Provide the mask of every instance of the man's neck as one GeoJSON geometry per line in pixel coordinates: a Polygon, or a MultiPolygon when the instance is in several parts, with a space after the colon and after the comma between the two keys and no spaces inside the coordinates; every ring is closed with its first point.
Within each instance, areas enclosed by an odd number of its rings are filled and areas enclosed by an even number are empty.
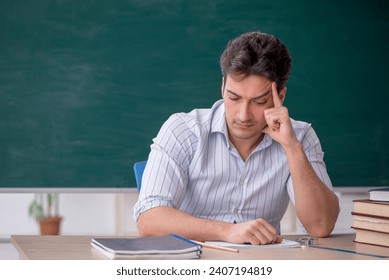
{"type": "Polygon", "coordinates": [[[260,136],[251,140],[244,140],[232,137],[229,134],[229,138],[231,142],[237,150],[239,154],[242,158],[245,162],[246,161],[253,151],[259,144],[259,143],[263,140],[264,136],[263,132],[260,136]]]}

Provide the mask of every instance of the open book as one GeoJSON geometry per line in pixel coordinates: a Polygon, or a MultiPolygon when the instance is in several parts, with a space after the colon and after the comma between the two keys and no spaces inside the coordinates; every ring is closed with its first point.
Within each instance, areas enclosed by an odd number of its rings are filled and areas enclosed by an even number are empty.
{"type": "Polygon", "coordinates": [[[123,238],[93,238],[91,244],[96,249],[107,257],[113,259],[187,259],[200,258],[202,246],[178,235],[171,234],[163,236],[149,237],[123,238]]]}

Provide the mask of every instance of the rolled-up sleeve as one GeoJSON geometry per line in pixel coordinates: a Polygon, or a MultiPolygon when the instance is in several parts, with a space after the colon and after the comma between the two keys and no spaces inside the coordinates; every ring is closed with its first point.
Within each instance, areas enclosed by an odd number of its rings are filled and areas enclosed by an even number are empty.
{"type": "Polygon", "coordinates": [[[177,208],[184,197],[188,178],[187,171],[187,167],[190,163],[190,156],[193,146],[196,142],[195,137],[187,125],[182,119],[179,114],[175,114],[168,119],[161,128],[156,138],[154,138],[151,146],[151,150],[143,175],[141,188],[138,200],[134,207],[134,221],[138,219],[140,214],[155,207],[166,206],[177,208]]]}

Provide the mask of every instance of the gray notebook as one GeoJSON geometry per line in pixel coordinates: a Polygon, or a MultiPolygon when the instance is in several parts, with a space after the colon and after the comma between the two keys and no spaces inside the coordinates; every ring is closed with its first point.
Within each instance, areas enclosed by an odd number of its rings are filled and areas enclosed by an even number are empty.
{"type": "Polygon", "coordinates": [[[101,253],[112,259],[181,259],[200,258],[202,246],[190,240],[177,235],[172,234],[163,236],[151,237],[121,238],[93,238],[91,244],[95,248],[101,253]]]}

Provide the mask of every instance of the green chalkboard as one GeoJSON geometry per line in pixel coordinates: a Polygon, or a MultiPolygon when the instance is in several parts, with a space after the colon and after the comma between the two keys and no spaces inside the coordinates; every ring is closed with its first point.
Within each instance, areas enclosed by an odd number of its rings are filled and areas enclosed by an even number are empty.
{"type": "Polygon", "coordinates": [[[389,121],[387,109],[389,103],[388,86],[388,1],[365,0],[321,1],[263,1],[243,0],[237,1],[217,0],[213,1],[135,0],[97,1],[1,0],[0,5],[0,187],[5,188],[77,188],[136,187],[132,166],[137,161],[146,159],[152,139],[168,116],[175,112],[189,111],[196,107],[210,107],[220,96],[221,76],[218,59],[228,40],[243,32],[257,30],[276,34],[289,48],[294,62],[286,103],[292,117],[311,122],[321,139],[330,176],[335,186],[389,186],[389,121]]]}

